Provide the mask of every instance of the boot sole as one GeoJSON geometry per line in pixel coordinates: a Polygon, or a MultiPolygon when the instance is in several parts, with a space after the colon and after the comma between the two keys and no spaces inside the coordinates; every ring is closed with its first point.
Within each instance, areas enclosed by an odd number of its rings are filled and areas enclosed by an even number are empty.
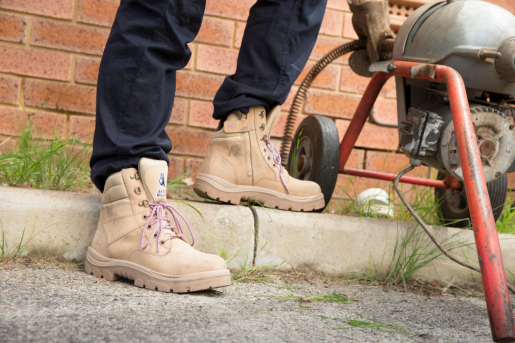
{"type": "Polygon", "coordinates": [[[241,200],[247,201],[254,200],[267,207],[293,211],[313,211],[325,207],[325,201],[322,193],[311,197],[297,197],[264,188],[252,186],[241,186],[233,184],[213,175],[199,174],[193,187],[195,193],[201,197],[219,201],[226,203],[239,204],[241,200]]]}
{"type": "Polygon", "coordinates": [[[101,255],[89,246],[87,253],[85,263],[85,270],[88,274],[111,281],[115,281],[122,277],[127,279],[134,280],[134,285],[136,286],[163,292],[185,293],[222,287],[231,285],[230,271],[228,269],[189,274],[185,275],[169,275],[156,272],[152,270],[129,261],[107,258],[101,255]]]}

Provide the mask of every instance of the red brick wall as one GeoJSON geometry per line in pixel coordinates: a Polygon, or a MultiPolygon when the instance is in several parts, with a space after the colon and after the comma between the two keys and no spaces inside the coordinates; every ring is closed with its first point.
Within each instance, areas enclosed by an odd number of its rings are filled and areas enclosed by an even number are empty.
{"type": "MultiPolygon", "coordinates": [[[[22,119],[21,104],[32,114],[42,105],[43,110],[38,113],[36,121],[44,133],[53,133],[54,127],[64,137],[75,135],[85,142],[91,141],[95,118],[96,83],[99,63],[119,2],[115,0],[0,0],[0,141],[16,133],[17,122],[22,119]]],[[[206,14],[199,35],[191,45],[193,57],[185,70],[178,72],[176,101],[167,130],[175,146],[171,154],[170,177],[174,178],[186,170],[199,168],[211,133],[217,123],[211,118],[212,108],[211,100],[226,75],[233,73],[248,12],[255,0],[207,0],[206,14]]],[[[338,60],[321,74],[308,94],[302,114],[321,114],[334,118],[340,133],[344,132],[368,81],[352,73],[345,57],[338,60]]],[[[273,135],[279,141],[292,99],[302,78],[316,61],[333,48],[357,37],[352,27],[347,0],[329,0],[321,31],[310,60],[283,107],[283,115],[273,135]]],[[[388,150],[397,150],[397,130],[367,123],[350,162],[354,167],[395,172],[407,163],[407,158],[395,152],[387,154],[388,150]]],[[[396,123],[395,85],[391,80],[381,94],[376,106],[378,119],[389,122],[396,123]]],[[[367,186],[367,182],[356,180],[356,192],[367,186]]],[[[349,179],[341,175],[340,183],[344,184],[349,179]]],[[[505,5],[513,7],[509,0],[504,0],[505,5]]],[[[391,0],[396,3],[406,0],[391,0]]]]}

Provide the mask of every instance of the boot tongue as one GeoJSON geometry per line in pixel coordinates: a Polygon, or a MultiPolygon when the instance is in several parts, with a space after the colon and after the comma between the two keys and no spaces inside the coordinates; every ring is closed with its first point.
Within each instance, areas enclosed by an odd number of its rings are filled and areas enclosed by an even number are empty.
{"type": "Polygon", "coordinates": [[[270,138],[274,128],[275,128],[281,112],[280,106],[275,106],[275,107],[271,109],[267,115],[266,127],[265,132],[266,136],[270,138]]]}
{"type": "Polygon", "coordinates": [[[142,158],[139,163],[138,168],[142,183],[147,194],[149,202],[153,203],[160,202],[166,202],[166,192],[167,180],[168,166],[165,160],[154,160],[146,158],[142,158]]]}

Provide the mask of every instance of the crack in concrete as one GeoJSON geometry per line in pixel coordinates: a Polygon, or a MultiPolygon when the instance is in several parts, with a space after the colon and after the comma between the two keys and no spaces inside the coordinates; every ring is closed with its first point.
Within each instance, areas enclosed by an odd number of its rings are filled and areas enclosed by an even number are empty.
{"type": "Polygon", "coordinates": [[[257,252],[259,228],[259,217],[256,210],[252,207],[254,206],[249,206],[250,211],[251,210],[254,220],[254,247],[253,252],[252,267],[255,267],[256,256],[257,252]]]}

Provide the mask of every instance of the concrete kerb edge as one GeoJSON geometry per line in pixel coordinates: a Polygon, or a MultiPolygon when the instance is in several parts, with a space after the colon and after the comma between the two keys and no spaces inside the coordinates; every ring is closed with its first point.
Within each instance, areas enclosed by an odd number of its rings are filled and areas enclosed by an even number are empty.
{"type": "MultiPolygon", "coordinates": [[[[341,276],[366,270],[370,261],[381,266],[380,274],[386,274],[393,254],[394,244],[398,238],[409,233],[415,226],[389,221],[315,213],[298,213],[248,206],[224,205],[189,201],[203,213],[204,221],[191,206],[174,202],[174,206],[189,220],[196,238],[195,248],[208,253],[225,254],[231,269],[239,269],[251,267],[275,267],[279,269],[301,271],[310,270],[334,276],[341,276]]],[[[99,195],[14,188],[10,187],[0,187],[0,218],[2,226],[11,247],[20,239],[24,228],[28,228],[26,236],[45,229],[36,235],[28,248],[44,247],[30,252],[28,256],[83,260],[97,225],[100,202],[99,195]]],[[[440,259],[428,267],[422,268],[416,276],[428,279],[437,279],[463,286],[480,284],[480,276],[448,260],[440,259]]],[[[471,243],[473,248],[461,251],[461,256],[465,256],[471,262],[477,260],[472,231],[437,227],[433,231],[438,238],[471,243]]],[[[515,273],[515,239],[513,235],[499,234],[506,269],[515,273]]],[[[513,282],[513,277],[507,272],[508,279],[513,282]]]]}

